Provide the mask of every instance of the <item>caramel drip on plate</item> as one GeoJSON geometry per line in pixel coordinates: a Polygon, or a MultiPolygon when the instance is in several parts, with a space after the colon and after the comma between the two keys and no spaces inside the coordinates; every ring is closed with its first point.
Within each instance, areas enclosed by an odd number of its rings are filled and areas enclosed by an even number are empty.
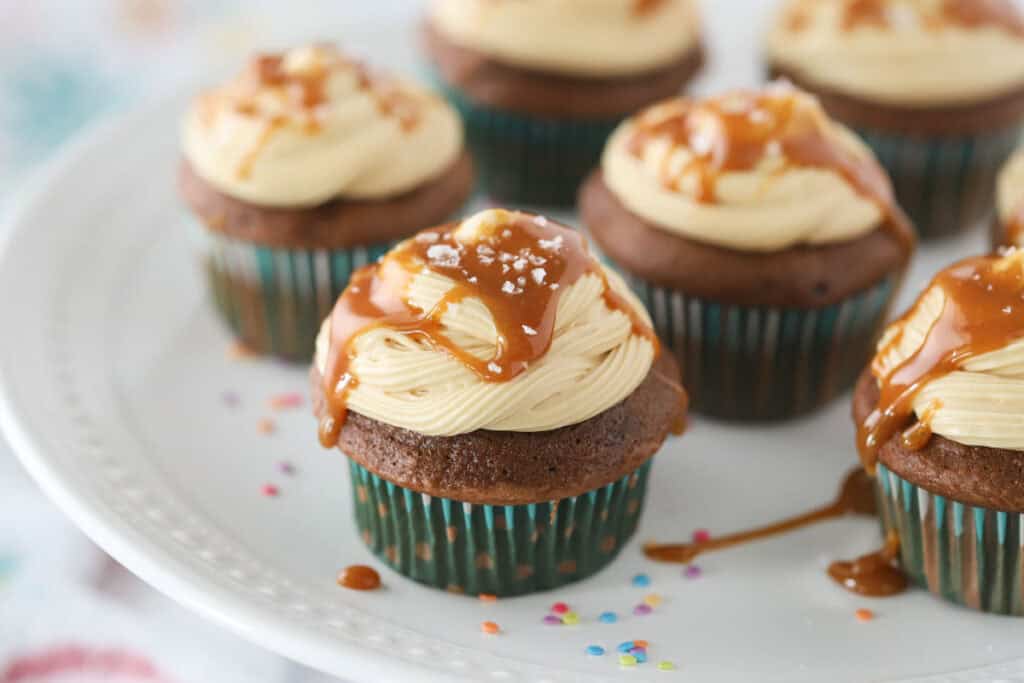
{"type": "MultiPolygon", "coordinates": [[[[872,371],[879,383],[880,397],[877,406],[858,428],[858,447],[864,467],[870,472],[874,472],[879,448],[910,425],[914,417],[914,400],[923,387],[932,381],[954,372],[970,359],[1002,348],[1024,337],[1024,251],[1012,250],[1005,258],[981,257],[964,260],[939,273],[928,288],[939,287],[945,295],[942,312],[929,329],[921,346],[917,351],[882,376],[877,361],[887,356],[900,340],[900,333],[895,334],[886,347],[879,350],[872,371]]],[[[928,441],[923,432],[916,434],[911,430],[911,438],[903,440],[905,446],[923,448],[928,441]]],[[[920,300],[896,325],[905,325],[921,305],[920,300]]]]}
{"type": "Polygon", "coordinates": [[[673,155],[666,154],[660,180],[668,188],[677,192],[687,179],[696,179],[696,201],[714,203],[717,180],[726,172],[752,171],[768,154],[780,154],[788,165],[829,169],[839,174],[859,193],[875,203],[887,217],[889,229],[908,249],[913,243],[913,229],[908,218],[896,203],[889,179],[882,167],[870,156],[861,156],[837,139],[826,116],[816,101],[790,87],[776,85],[759,92],[739,91],[703,101],[681,100],[663,106],[678,106],[666,116],[663,109],[655,108],[636,120],[636,129],[628,144],[629,153],[641,159],[648,144],[657,139],[667,139],[673,149],[687,148],[693,156],[677,173],[667,167],[673,155]]]}
{"type": "MultiPolygon", "coordinates": [[[[924,25],[929,28],[940,28],[944,26],[953,25],[967,28],[998,27],[1016,35],[1024,37],[1024,19],[1011,0],[944,0],[936,16],[923,17],[924,25]]],[[[861,26],[891,27],[892,23],[888,10],[893,3],[889,0],[848,0],[842,20],[843,30],[852,30],[861,26]]]]}
{"type": "Polygon", "coordinates": [[[603,300],[609,309],[621,311],[631,319],[634,333],[658,344],[653,331],[625,299],[612,290],[599,263],[589,253],[585,239],[577,232],[541,217],[519,212],[505,212],[501,225],[487,227],[487,233],[461,240],[457,223],[427,230],[395,247],[381,262],[358,270],[334,307],[330,321],[330,345],[324,377],[324,389],[328,409],[320,424],[320,441],[327,448],[335,446],[344,422],[348,395],[358,385],[358,378],[350,369],[353,341],[366,331],[381,327],[403,333],[448,353],[487,382],[507,382],[517,377],[549,350],[554,335],[557,306],[562,292],[586,274],[595,274],[603,280],[603,300]],[[488,308],[498,332],[494,356],[482,359],[457,346],[445,335],[442,317],[451,305],[474,297],[488,308]],[[454,284],[432,310],[420,311],[407,302],[407,288],[412,278],[425,268],[451,279],[454,284]]]}
{"type": "Polygon", "coordinates": [[[338,586],[354,590],[365,591],[378,589],[381,585],[381,579],[379,573],[371,567],[360,565],[352,565],[345,568],[339,572],[337,579],[338,586]]]}
{"type": "Polygon", "coordinates": [[[871,479],[862,468],[855,468],[848,473],[835,500],[824,506],[779,522],[746,531],[700,541],[678,544],[649,544],[644,547],[644,554],[651,560],[680,563],[687,563],[702,554],[735,546],[789,532],[815,523],[840,517],[850,513],[869,515],[876,512],[874,491],[871,479]]]}
{"type": "Polygon", "coordinates": [[[837,561],[830,564],[827,573],[832,579],[848,590],[857,594],[870,597],[886,597],[906,591],[909,582],[906,575],[897,564],[900,547],[899,536],[891,530],[880,550],[862,556],[853,561],[837,561]]]}

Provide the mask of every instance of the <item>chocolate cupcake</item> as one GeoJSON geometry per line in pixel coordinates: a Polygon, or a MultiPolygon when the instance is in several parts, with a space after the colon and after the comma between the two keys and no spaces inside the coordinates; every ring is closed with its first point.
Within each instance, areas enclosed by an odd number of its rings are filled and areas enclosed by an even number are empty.
{"type": "Polygon", "coordinates": [[[868,149],[847,130],[829,120],[815,99],[782,83],[757,92],[735,92],[700,101],[678,98],[661,103],[624,122],[609,140],[600,169],[584,185],[580,199],[581,218],[608,259],[619,266],[650,311],[661,340],[678,356],[695,410],[730,419],[779,419],[814,410],[852,384],[871,353],[913,249],[913,230],[891,195],[889,180],[868,149]]]}
{"type": "Polygon", "coordinates": [[[513,595],[551,588],[589,576],[612,560],[637,527],[652,457],[686,408],[677,365],[671,355],[661,354],[645,311],[620,278],[592,258],[581,235],[538,216],[492,209],[458,223],[428,230],[398,245],[378,263],[358,271],[321,330],[311,376],[322,445],[338,448],[349,457],[357,526],[369,548],[396,571],[419,582],[458,593],[513,595]]]}
{"type": "Polygon", "coordinates": [[[1024,19],[1011,0],[786,0],[767,40],[767,56],[772,74],[785,77],[818,96],[831,115],[855,129],[869,144],[892,177],[896,195],[924,238],[956,233],[988,217],[992,209],[994,180],[998,169],[1018,143],[1024,121],[1024,19]]]}
{"type": "Polygon", "coordinates": [[[883,528],[899,536],[902,567],[916,583],[950,600],[984,611],[1024,615],[1024,545],[1024,417],[1024,252],[1012,249],[1006,255],[974,258],[956,264],[939,273],[913,307],[882,338],[875,358],[857,386],[853,409],[861,454],[869,471],[875,471],[883,528]]]}
{"type": "Polygon", "coordinates": [[[278,54],[257,55],[237,79],[201,95],[190,105],[183,122],[183,160],[179,176],[180,193],[198,221],[201,256],[217,308],[237,337],[253,350],[295,360],[309,361],[319,325],[354,270],[381,257],[393,243],[423,228],[451,218],[465,204],[473,189],[472,163],[463,146],[463,131],[457,113],[441,98],[410,83],[374,73],[330,46],[316,45],[278,54]]]}
{"type": "Polygon", "coordinates": [[[425,28],[425,43],[441,87],[463,116],[484,189],[495,200],[542,205],[572,205],[581,180],[597,165],[605,140],[620,120],[639,108],[679,92],[699,72],[703,59],[696,0],[432,0],[425,28]]]}
{"type": "Polygon", "coordinates": [[[1000,174],[997,187],[997,212],[993,222],[993,247],[1013,247],[1024,248],[1024,147],[1006,163],[1000,174]]]}

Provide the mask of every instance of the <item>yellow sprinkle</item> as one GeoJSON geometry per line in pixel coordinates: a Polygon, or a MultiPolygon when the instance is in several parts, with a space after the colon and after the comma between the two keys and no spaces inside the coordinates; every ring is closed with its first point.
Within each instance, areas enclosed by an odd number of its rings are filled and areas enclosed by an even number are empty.
{"type": "Polygon", "coordinates": [[[658,663],[657,668],[663,671],[670,671],[675,669],[676,667],[673,662],[667,660],[663,660],[658,663]]]}
{"type": "Polygon", "coordinates": [[[637,660],[635,656],[627,654],[624,654],[619,656],[619,665],[626,667],[631,667],[637,665],[637,660]]]}
{"type": "Polygon", "coordinates": [[[563,624],[570,625],[575,625],[579,623],[579,617],[577,613],[573,612],[567,612],[562,618],[563,624]]]}
{"type": "Polygon", "coordinates": [[[656,594],[648,594],[643,600],[644,603],[651,607],[656,607],[661,604],[663,599],[660,595],[656,594]]]}

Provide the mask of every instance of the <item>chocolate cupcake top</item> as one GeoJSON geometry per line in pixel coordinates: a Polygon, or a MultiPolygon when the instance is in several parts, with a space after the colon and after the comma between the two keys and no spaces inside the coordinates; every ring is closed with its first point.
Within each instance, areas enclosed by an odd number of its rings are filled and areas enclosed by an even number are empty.
{"type": "Polygon", "coordinates": [[[858,438],[861,455],[868,469],[873,470],[879,449],[895,437],[908,449],[916,450],[926,447],[934,433],[962,445],[1024,451],[1024,321],[1024,251],[1010,249],[1004,256],[979,257],[962,261],[940,272],[912,308],[885,332],[870,370],[879,387],[877,406],[861,421],[858,438]]]}
{"type": "Polygon", "coordinates": [[[193,171],[222,193],[253,204],[276,207],[302,207],[319,205],[336,198],[375,199],[399,195],[432,179],[451,166],[462,151],[463,132],[457,114],[440,98],[410,82],[375,73],[328,45],[311,45],[283,53],[257,55],[235,80],[200,95],[190,106],[183,121],[183,152],[193,171]]]}
{"type": "Polygon", "coordinates": [[[987,100],[1024,87],[1024,19],[1011,0],[786,0],[768,37],[767,52],[772,65],[792,73],[796,80],[871,101],[898,106],[946,105],[987,100]]]}
{"type": "Polygon", "coordinates": [[[348,409],[379,422],[429,436],[452,436],[481,430],[540,432],[580,423],[623,401],[647,378],[658,349],[646,311],[617,275],[598,264],[580,234],[537,215],[490,209],[458,223],[427,230],[398,245],[378,263],[357,272],[320,331],[315,358],[327,404],[319,427],[324,446],[335,445],[348,409]]]}
{"type": "Polygon", "coordinates": [[[452,42],[513,66],[575,76],[611,77],[646,72],[674,62],[699,45],[700,37],[699,19],[695,0],[432,0],[429,18],[433,27],[452,42]]]}
{"type": "Polygon", "coordinates": [[[1000,174],[998,182],[998,207],[999,219],[1004,231],[1004,236],[1006,244],[1024,247],[1024,149],[1021,149],[1007,162],[1000,174]]]}
{"type": "Polygon", "coordinates": [[[696,241],[745,252],[773,252],[801,244],[818,245],[850,241],[890,224],[903,240],[912,240],[907,220],[894,201],[890,181],[867,147],[847,129],[829,119],[816,99],[784,83],[774,83],[759,91],[738,91],[703,100],[676,98],[661,103],[624,122],[611,137],[602,158],[602,174],[607,187],[627,209],[663,230],[696,241]]]}

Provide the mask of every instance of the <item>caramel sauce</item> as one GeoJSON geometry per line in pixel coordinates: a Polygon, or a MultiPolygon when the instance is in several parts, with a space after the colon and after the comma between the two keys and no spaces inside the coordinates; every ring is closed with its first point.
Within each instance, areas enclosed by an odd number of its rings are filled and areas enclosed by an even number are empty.
{"type": "Polygon", "coordinates": [[[824,506],[776,523],[738,533],[683,544],[649,544],[644,547],[645,556],[653,560],[667,562],[688,563],[701,554],[735,546],[789,532],[816,523],[850,514],[870,515],[876,512],[874,490],[870,476],[861,468],[855,468],[848,473],[835,500],[824,506]]]}
{"type": "Polygon", "coordinates": [[[633,0],[633,13],[636,15],[641,16],[655,12],[665,3],[665,0],[633,0]]]}
{"type": "Polygon", "coordinates": [[[862,25],[870,25],[880,27],[887,27],[889,23],[887,14],[888,0],[850,0],[846,6],[842,22],[843,30],[850,30],[862,25]]]}
{"type": "Polygon", "coordinates": [[[276,132],[286,124],[286,118],[282,116],[276,116],[267,120],[259,137],[253,147],[247,151],[243,158],[238,165],[237,172],[238,177],[242,179],[247,179],[251,176],[252,169],[259,155],[276,132]]]}
{"type": "Polygon", "coordinates": [[[890,531],[882,548],[877,551],[862,556],[853,561],[837,561],[830,564],[827,571],[832,579],[848,590],[857,594],[870,597],[882,597],[897,594],[906,590],[908,586],[908,579],[897,563],[900,547],[899,537],[894,531],[890,531]]]}
{"type": "MultiPolygon", "coordinates": [[[[938,14],[921,17],[923,24],[930,29],[938,29],[951,24],[967,28],[998,27],[1024,38],[1024,19],[1011,0],[943,0],[938,14]]],[[[842,20],[842,29],[851,30],[861,26],[871,26],[887,28],[892,25],[888,10],[892,4],[891,0],[848,0],[845,9],[842,20]]]]}
{"type": "Polygon", "coordinates": [[[345,568],[339,572],[337,579],[338,586],[354,590],[365,591],[378,589],[381,585],[381,579],[379,573],[371,567],[360,565],[353,565],[345,568]]]}
{"type": "MultiPolygon", "coordinates": [[[[928,288],[938,287],[945,293],[945,302],[941,314],[928,331],[920,348],[912,355],[883,375],[877,365],[878,359],[886,356],[899,342],[898,334],[878,354],[872,370],[879,383],[880,395],[877,407],[858,428],[858,447],[863,464],[869,472],[874,472],[878,450],[893,437],[910,426],[914,416],[913,401],[925,385],[960,368],[967,360],[1004,347],[1024,337],[1024,251],[1011,250],[1006,258],[981,257],[964,260],[939,273],[928,288]]],[[[931,430],[922,428],[916,432],[912,429],[903,442],[908,447],[924,448],[931,430]]],[[[917,312],[920,301],[899,321],[904,323],[917,312]]]]}
{"type": "Polygon", "coordinates": [[[323,447],[334,447],[344,422],[348,395],[359,383],[350,368],[352,342],[361,334],[382,326],[413,337],[451,355],[487,382],[507,382],[518,376],[547,352],[553,339],[558,301],[562,292],[588,273],[602,278],[604,304],[629,316],[634,333],[650,340],[657,350],[656,335],[630,304],[611,288],[599,263],[590,255],[584,236],[539,216],[510,211],[504,223],[464,244],[456,233],[459,223],[426,230],[396,247],[381,262],[358,270],[334,307],[330,321],[330,345],[323,384],[328,408],[320,423],[319,436],[323,447]],[[489,309],[498,332],[494,356],[482,359],[454,344],[443,332],[442,316],[450,306],[468,297],[480,300],[489,309]],[[422,311],[411,306],[406,298],[408,284],[414,275],[426,268],[445,276],[455,283],[432,310],[422,311]]]}
{"type": "Polygon", "coordinates": [[[648,142],[666,137],[673,148],[687,148],[693,156],[677,173],[667,167],[672,155],[666,153],[661,175],[662,184],[677,191],[686,179],[695,180],[697,201],[714,203],[716,183],[723,173],[752,170],[768,153],[779,153],[791,166],[824,168],[837,172],[857,191],[878,205],[888,220],[889,229],[909,250],[914,240],[911,223],[896,203],[889,179],[879,164],[869,156],[860,156],[837,139],[826,116],[815,101],[788,87],[774,86],[759,92],[739,91],[703,101],[682,100],[662,106],[676,105],[678,109],[665,116],[664,109],[655,109],[637,119],[635,133],[628,143],[628,151],[640,159],[648,142]]]}

